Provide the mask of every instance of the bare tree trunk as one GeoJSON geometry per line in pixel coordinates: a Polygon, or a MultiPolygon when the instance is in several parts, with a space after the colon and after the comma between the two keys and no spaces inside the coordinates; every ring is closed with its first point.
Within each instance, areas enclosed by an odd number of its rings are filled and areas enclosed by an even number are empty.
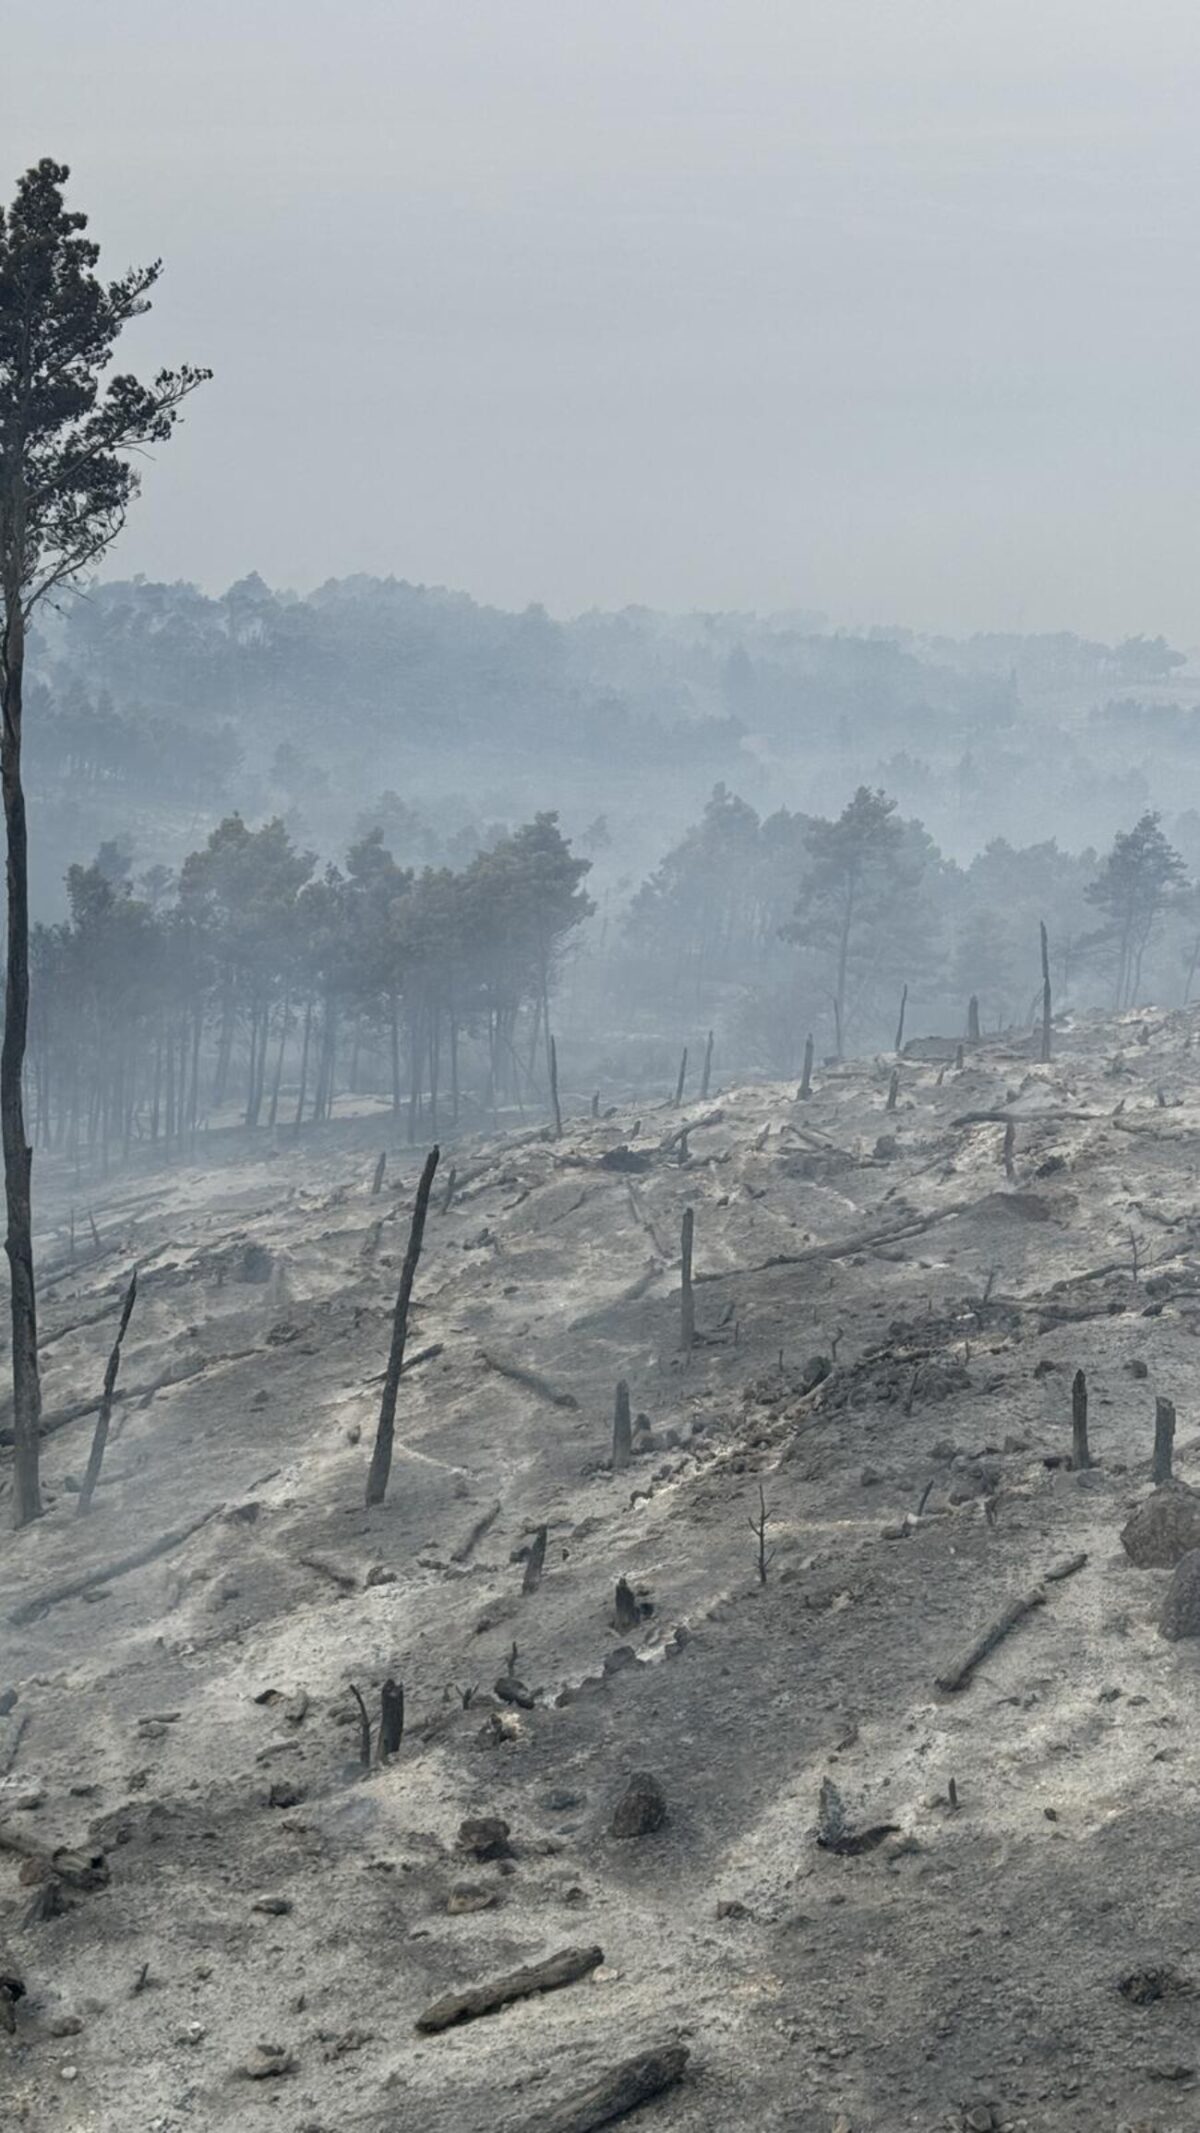
{"type": "Polygon", "coordinates": [[[694,1210],[690,1206],[684,1210],[681,1228],[681,1345],[685,1354],[690,1354],[695,1342],[695,1311],[692,1278],[694,1231],[694,1210]]]}
{"type": "Polygon", "coordinates": [[[699,1100],[702,1102],[708,1099],[710,1088],[714,1040],[714,1031],[708,1030],[703,1065],[699,1100]]]}
{"type": "Polygon", "coordinates": [[[894,1050],[899,1054],[903,1051],[903,1046],[906,1010],[908,994],[908,988],[905,982],[902,991],[894,1050]]]}
{"type": "Polygon", "coordinates": [[[297,1106],[293,1126],[294,1134],[299,1135],[306,1097],[313,1008],[311,995],[306,1002],[305,1018],[303,1030],[300,1078],[297,1106]]]}
{"type": "Polygon", "coordinates": [[[392,1109],[394,1117],[398,1118],[401,1110],[401,1075],[398,1001],[395,992],[389,996],[390,1014],[390,1046],[392,1085],[392,1109]]]}
{"type": "Polygon", "coordinates": [[[1047,930],[1045,922],[1040,921],[1040,940],[1043,983],[1042,995],[1041,1058],[1042,1063],[1049,1063],[1051,1058],[1051,1040],[1052,994],[1047,930]]]}
{"type": "Polygon", "coordinates": [[[288,1021],[290,1009],[290,998],[286,991],[283,997],[279,1038],[269,1111],[268,1123],[270,1128],[274,1128],[277,1122],[278,1112],[287,1039],[288,1021]]]}
{"type": "Polygon", "coordinates": [[[798,1100],[808,1100],[812,1095],[812,1073],[814,1054],[814,1040],[810,1032],[806,1040],[801,1084],[798,1093],[798,1100]]]}
{"type": "Polygon", "coordinates": [[[549,1069],[551,1100],[555,1123],[555,1138],[562,1138],[562,1117],[559,1096],[557,1049],[555,1037],[549,1036],[549,1069]]]}
{"type": "Polygon", "coordinates": [[[7,1222],[6,1251],[10,1266],[15,1460],[13,1516],[18,1529],[40,1516],[39,1433],[41,1407],[33,1256],[31,1183],[32,1157],[25,1130],[22,1083],[28,1021],[29,971],[27,824],[21,770],[24,646],[24,618],[19,584],[5,586],[5,627],[0,665],[2,685],[0,767],[7,838],[7,954],[3,1045],[0,1054],[0,1135],[3,1147],[7,1222]]]}
{"type": "Polygon", "coordinates": [[[1088,1397],[1085,1373],[1080,1368],[1075,1375],[1072,1388],[1072,1469],[1077,1470],[1089,1469],[1092,1464],[1088,1439],[1088,1397]]]}
{"type": "Polygon", "coordinates": [[[686,1081],[688,1061],[688,1049],[686,1045],[682,1051],[674,1099],[674,1107],[680,1107],[683,1100],[686,1081]]]}
{"type": "Polygon", "coordinates": [[[440,1151],[435,1144],[427,1157],[417,1190],[408,1243],[394,1315],[390,1349],[376,1436],[366,1490],[366,1505],[382,1504],[385,1499],[393,1451],[395,1413],[407,1331],[407,1324],[413,1284],[420,1255],[429,1199],[440,1151]]]}
{"type": "Polygon", "coordinates": [[[967,1036],[969,1041],[977,1044],[980,1040],[980,1022],[978,997],[973,994],[968,1003],[968,1017],[967,1036]]]}

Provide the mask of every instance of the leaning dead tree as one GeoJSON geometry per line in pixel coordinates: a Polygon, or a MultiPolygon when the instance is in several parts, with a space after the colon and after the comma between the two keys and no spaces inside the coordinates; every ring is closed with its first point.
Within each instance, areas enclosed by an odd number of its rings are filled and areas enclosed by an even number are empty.
{"type": "Polygon", "coordinates": [[[1176,1422],[1176,1411],[1174,1405],[1168,1398],[1156,1397],[1155,1431],[1152,1467],[1152,1482],[1156,1487],[1163,1486],[1171,1481],[1173,1468],[1173,1450],[1176,1422]]]}
{"type": "Polygon", "coordinates": [[[694,1210],[690,1206],[684,1210],[681,1228],[681,1346],[685,1354],[690,1353],[695,1343],[695,1311],[692,1275],[694,1235],[694,1210]]]}
{"type": "Polygon", "coordinates": [[[908,987],[905,982],[902,991],[894,1050],[898,1055],[903,1049],[906,1009],[908,996],[908,987]]]}
{"type": "Polygon", "coordinates": [[[1052,997],[1047,928],[1045,922],[1040,921],[1040,939],[1042,974],[1042,1011],[1040,1057],[1042,1063],[1049,1063],[1051,1056],[1052,997]]]}
{"type": "Polygon", "coordinates": [[[387,1166],[387,1151],[385,1147],[380,1153],[374,1171],[371,1191],[373,1196],[378,1196],[382,1190],[387,1166]]]}
{"type": "Polygon", "coordinates": [[[85,1515],[90,1509],[94,1492],[98,1481],[107,1441],[123,1340],[129,1324],[137,1293],[137,1273],[135,1268],[125,1296],[115,1340],[109,1356],[105,1374],[101,1404],[95,1428],[86,1471],[79,1495],[77,1507],[77,1515],[85,1515]]]}
{"type": "Polygon", "coordinates": [[[403,1365],[412,1289],[420,1256],[429,1198],[441,1150],[435,1145],[427,1156],[418,1187],[393,1321],[390,1350],[366,1492],[367,1506],[381,1504],[385,1499],[393,1451],[395,1415],[400,1378],[403,1365]]]}

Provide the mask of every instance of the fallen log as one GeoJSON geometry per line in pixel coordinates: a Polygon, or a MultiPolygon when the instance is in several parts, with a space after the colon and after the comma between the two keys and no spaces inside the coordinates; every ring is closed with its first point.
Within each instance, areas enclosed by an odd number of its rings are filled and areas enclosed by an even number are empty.
{"type": "Polygon", "coordinates": [[[488,1351],[481,1351],[481,1358],[486,1366],[502,1376],[545,1399],[558,1408],[576,1411],[579,1403],[574,1395],[556,1388],[544,1377],[519,1365],[504,1361],[488,1351]]]}
{"type": "Polygon", "coordinates": [[[577,1982],[601,1964],[604,1955],[597,1945],[587,1948],[568,1948],[542,1961],[461,1992],[448,1994],[434,2003],[417,2018],[416,2028],[423,2033],[436,2033],[463,2022],[495,2012],[514,2001],[577,1982]]]}
{"type": "Polygon", "coordinates": [[[1048,1596],[1047,1586],[1064,1580],[1085,1566],[1088,1559],[1086,1553],[1079,1553],[1047,1571],[1038,1585],[1011,1602],[955,1663],[936,1677],[936,1688],[946,1693],[953,1693],[965,1687],[975,1669],[1021,1621],[1045,1602],[1048,1596]]]}
{"type": "Polygon", "coordinates": [[[616,2122],[681,2081],[689,2056],[687,2046],[676,2044],[650,2048],[620,2063],[532,2122],[521,2120],[522,2132],[527,2128],[529,2133],[593,2133],[616,2122]]]}
{"type": "Polygon", "coordinates": [[[809,1247],[799,1253],[779,1253],[751,1266],[736,1266],[692,1275],[694,1285],[715,1281],[752,1275],[779,1267],[815,1264],[845,1257],[924,1232],[937,1224],[971,1212],[977,1203],[971,1201],[960,1201],[923,1216],[912,1216],[883,1228],[861,1232],[821,1245],[809,1247]]]}
{"type": "Polygon", "coordinates": [[[183,1526],[171,1530],[139,1548],[95,1570],[65,1581],[24,1602],[8,1615],[9,1626],[20,1627],[29,1624],[56,1606],[109,1583],[144,1566],[180,1546],[223,1511],[225,1505],[219,1504],[183,1526]]]}

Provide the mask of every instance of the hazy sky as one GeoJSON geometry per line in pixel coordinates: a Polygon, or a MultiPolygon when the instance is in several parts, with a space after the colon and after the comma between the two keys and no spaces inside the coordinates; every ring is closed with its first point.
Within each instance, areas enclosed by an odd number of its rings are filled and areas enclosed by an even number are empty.
{"type": "Polygon", "coordinates": [[[1200,7],[1192,0],[377,0],[42,0],[6,17],[0,73],[2,184],[43,153],[65,159],[111,270],[161,253],[167,265],[154,316],[126,339],[131,358],[202,360],[218,372],[147,482],[116,567],[218,587],[251,570],[298,588],[358,569],[459,586],[503,605],[824,608],[837,620],[1200,637],[1200,7]]]}

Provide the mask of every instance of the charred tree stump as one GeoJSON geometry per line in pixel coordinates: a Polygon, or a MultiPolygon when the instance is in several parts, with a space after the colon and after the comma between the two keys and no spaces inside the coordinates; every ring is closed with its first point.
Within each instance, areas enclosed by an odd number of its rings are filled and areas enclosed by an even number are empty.
{"type": "Polygon", "coordinates": [[[1151,1482],[1158,1488],[1172,1481],[1173,1449],[1176,1421],[1176,1413],[1174,1405],[1170,1400],[1160,1396],[1156,1398],[1155,1432],[1151,1482]]]}
{"type": "Polygon", "coordinates": [[[885,1108],[888,1113],[894,1113],[897,1108],[899,1089],[899,1070],[894,1068],[891,1074],[885,1108]]]}
{"type": "Polygon", "coordinates": [[[812,1095],[812,1073],[814,1054],[814,1040],[810,1033],[806,1040],[803,1063],[801,1084],[798,1093],[798,1100],[808,1100],[812,1095]]]}
{"type": "Polygon", "coordinates": [[[371,1191],[373,1196],[377,1196],[382,1192],[387,1163],[387,1152],[386,1148],[380,1152],[374,1171],[371,1191]]]}
{"type": "Polygon", "coordinates": [[[1051,1058],[1052,997],[1047,929],[1045,921],[1040,921],[1040,943],[1043,984],[1042,993],[1042,1011],[1040,1057],[1042,1063],[1049,1063],[1051,1058]]]}
{"type": "Polygon", "coordinates": [[[1090,1468],[1092,1464],[1088,1440],[1088,1397],[1085,1373],[1080,1369],[1075,1372],[1072,1388],[1072,1469],[1079,1470],[1090,1468]]]}
{"type": "Polygon", "coordinates": [[[593,1093],[591,1101],[591,1117],[598,1120],[600,1111],[600,1096],[598,1090],[593,1093]]]}
{"type": "Polygon", "coordinates": [[[632,1436],[630,1394],[627,1382],[621,1379],[616,1386],[612,1447],[612,1466],[614,1472],[622,1471],[628,1467],[631,1457],[632,1436]]]}
{"type": "Polygon", "coordinates": [[[695,1344],[695,1308],[692,1276],[694,1235],[694,1210],[690,1206],[684,1210],[681,1229],[681,1345],[685,1354],[690,1354],[695,1344]]]}
{"type": "Polygon", "coordinates": [[[965,1061],[965,1054],[964,1045],[960,1042],[957,1047],[954,1064],[957,1071],[962,1071],[965,1061]]]}
{"type": "Polygon", "coordinates": [[[537,1529],[526,1560],[522,1589],[524,1596],[536,1592],[540,1583],[544,1567],[548,1534],[547,1527],[543,1525],[537,1529]]]}
{"type": "Polygon", "coordinates": [[[559,1096],[557,1048],[555,1037],[550,1036],[548,1048],[550,1088],[555,1125],[555,1138],[562,1138],[562,1119],[559,1096]]]}
{"type": "Polygon", "coordinates": [[[399,1384],[403,1363],[412,1290],[421,1250],[429,1199],[440,1152],[435,1144],[427,1157],[418,1187],[393,1321],[390,1351],[366,1492],[367,1506],[381,1504],[385,1499],[393,1451],[395,1414],[399,1384]]]}
{"type": "Polygon", "coordinates": [[[686,1080],[688,1061],[688,1047],[684,1046],[682,1053],[673,1103],[676,1109],[682,1104],[686,1080]]]}
{"type": "Polygon", "coordinates": [[[381,1711],[379,1741],[379,1760],[385,1762],[399,1752],[403,1736],[405,1710],[403,1686],[390,1677],[384,1683],[381,1690],[381,1711]]]}
{"type": "Polygon", "coordinates": [[[901,1053],[903,1048],[905,1021],[908,992],[907,984],[904,984],[901,997],[898,1023],[894,1048],[897,1054],[901,1053]]]}
{"type": "Polygon", "coordinates": [[[980,1025],[979,1004],[977,996],[971,995],[968,1004],[968,1020],[967,1033],[968,1041],[975,1043],[980,1042],[980,1025]]]}
{"type": "Polygon", "coordinates": [[[1015,1176],[1014,1156],[1015,1140],[1015,1127],[1011,1119],[1006,1125],[1003,1152],[1003,1160],[1006,1178],[1011,1182],[1015,1176]]]}
{"type": "Polygon", "coordinates": [[[126,1292],[115,1340],[109,1356],[105,1374],[102,1397],[87,1466],[77,1505],[77,1515],[85,1515],[90,1510],[93,1496],[99,1477],[108,1436],[122,1345],[137,1295],[137,1274],[135,1269],[126,1292]]]}
{"type": "Polygon", "coordinates": [[[700,1102],[707,1101],[710,1091],[711,1074],[714,1040],[714,1032],[710,1029],[707,1034],[699,1097],[700,1102]]]}
{"type": "Polygon", "coordinates": [[[635,1594],[623,1575],[617,1582],[615,1589],[613,1623],[618,1632],[625,1633],[638,1627],[641,1621],[641,1613],[635,1594]]]}

